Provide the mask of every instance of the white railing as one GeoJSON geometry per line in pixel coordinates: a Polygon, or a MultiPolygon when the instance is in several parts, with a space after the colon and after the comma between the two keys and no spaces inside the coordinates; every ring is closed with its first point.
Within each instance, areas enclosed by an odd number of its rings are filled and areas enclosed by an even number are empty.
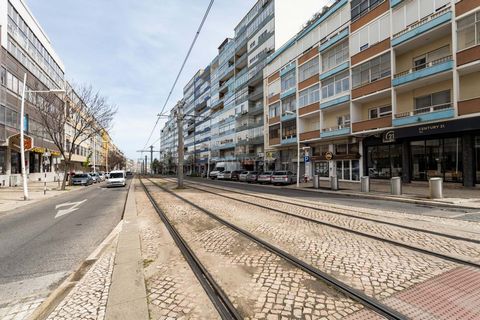
{"type": "Polygon", "coordinates": [[[449,102],[448,103],[440,104],[432,106],[416,109],[412,111],[395,114],[395,118],[401,118],[418,115],[430,113],[443,110],[450,109],[452,108],[452,104],[453,103],[449,102]]]}
{"type": "Polygon", "coordinates": [[[398,78],[418,71],[435,66],[436,65],[452,60],[452,55],[447,55],[447,56],[431,61],[425,63],[420,65],[417,65],[410,69],[399,73],[395,75],[394,74],[394,78],[398,78]]]}
{"type": "Polygon", "coordinates": [[[345,125],[340,125],[332,127],[327,128],[323,128],[322,131],[323,132],[328,132],[340,130],[347,128],[350,128],[350,124],[343,124],[345,125]]]}
{"type": "Polygon", "coordinates": [[[439,10],[411,24],[401,31],[395,34],[394,34],[392,38],[394,39],[418,27],[425,24],[430,21],[438,17],[451,10],[450,6],[446,6],[446,7],[439,10]]]}

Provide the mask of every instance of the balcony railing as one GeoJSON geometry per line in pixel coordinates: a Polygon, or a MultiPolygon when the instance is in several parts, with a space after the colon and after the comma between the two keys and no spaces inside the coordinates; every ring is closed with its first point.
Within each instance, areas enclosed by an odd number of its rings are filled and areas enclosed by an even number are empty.
{"type": "Polygon", "coordinates": [[[419,65],[416,66],[408,70],[399,73],[395,75],[394,76],[395,79],[415,72],[435,66],[441,64],[445,62],[452,61],[452,55],[448,55],[441,58],[419,65]]]}
{"type": "Polygon", "coordinates": [[[427,23],[444,14],[450,11],[451,10],[450,6],[448,6],[438,11],[433,13],[430,15],[423,18],[422,19],[411,24],[401,31],[393,35],[392,39],[398,38],[399,37],[407,33],[412,30],[417,28],[427,23]]]}
{"type": "Polygon", "coordinates": [[[403,118],[413,116],[430,113],[443,110],[450,109],[452,108],[452,104],[449,102],[450,103],[441,104],[423,108],[416,109],[412,111],[395,114],[395,118],[403,118]]]}

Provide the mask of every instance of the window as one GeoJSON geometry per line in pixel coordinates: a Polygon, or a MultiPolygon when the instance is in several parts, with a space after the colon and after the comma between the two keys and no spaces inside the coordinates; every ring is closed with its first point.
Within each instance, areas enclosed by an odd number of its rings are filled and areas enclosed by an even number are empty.
{"type": "Polygon", "coordinates": [[[390,67],[390,52],[383,55],[373,59],[357,67],[352,70],[352,86],[355,88],[372,82],[389,76],[391,72],[390,67]]]}
{"type": "Polygon", "coordinates": [[[319,73],[319,61],[318,57],[316,57],[302,65],[298,68],[299,76],[299,82],[301,82],[319,73]]]}
{"type": "Polygon", "coordinates": [[[467,16],[463,18],[458,21],[457,26],[458,50],[462,50],[476,45],[480,44],[480,12],[476,12],[467,16]]]}
{"type": "Polygon", "coordinates": [[[1,124],[5,124],[5,112],[6,108],[4,106],[0,105],[0,122],[1,124]]]}
{"type": "Polygon", "coordinates": [[[280,137],[280,127],[278,126],[274,126],[269,129],[269,138],[271,139],[275,139],[280,137]]]}
{"type": "Polygon", "coordinates": [[[351,17],[352,21],[354,21],[374,8],[384,0],[352,0],[351,3],[351,17]]]}
{"type": "Polygon", "coordinates": [[[403,146],[399,144],[393,144],[391,145],[384,145],[368,147],[367,152],[367,159],[368,175],[372,178],[385,179],[389,179],[392,177],[397,177],[402,175],[402,156],[401,151],[403,146]]]}
{"type": "Polygon", "coordinates": [[[281,91],[283,92],[288,90],[296,86],[295,71],[295,69],[293,69],[281,77],[281,91]]]}
{"type": "Polygon", "coordinates": [[[296,125],[295,120],[291,120],[293,121],[288,121],[283,123],[282,128],[282,138],[285,139],[296,137],[296,125]]]}
{"type": "Polygon", "coordinates": [[[350,116],[351,115],[348,114],[344,115],[337,117],[337,124],[339,128],[341,128],[348,127],[350,124],[350,116]]]}
{"type": "Polygon", "coordinates": [[[318,102],[320,99],[320,95],[319,86],[318,84],[304,90],[299,93],[299,102],[298,104],[299,108],[318,102]]]}
{"type": "Polygon", "coordinates": [[[451,108],[451,95],[450,90],[445,90],[447,91],[443,91],[415,98],[415,114],[425,113],[445,109],[451,108]]]}
{"type": "Polygon", "coordinates": [[[284,114],[288,111],[293,112],[296,110],[296,100],[295,96],[291,96],[286,98],[281,101],[282,107],[282,114],[284,114]]]}
{"type": "Polygon", "coordinates": [[[345,71],[326,80],[322,81],[322,99],[331,98],[329,97],[335,96],[341,93],[349,90],[349,71],[345,71]]]}
{"type": "Polygon", "coordinates": [[[392,114],[392,110],[391,106],[384,106],[380,107],[376,107],[371,109],[369,109],[369,119],[374,119],[388,116],[392,114]]]}
{"type": "Polygon", "coordinates": [[[322,73],[332,69],[337,66],[346,61],[348,61],[349,57],[349,46],[348,41],[344,41],[344,42],[325,52],[322,56],[322,73]]]}
{"type": "Polygon", "coordinates": [[[413,58],[413,66],[415,71],[417,71],[431,66],[445,61],[445,58],[450,57],[450,45],[445,46],[425,54],[413,58]]]}
{"type": "Polygon", "coordinates": [[[272,118],[279,116],[280,116],[280,102],[278,102],[270,106],[269,107],[269,117],[272,118]]]}
{"type": "Polygon", "coordinates": [[[351,55],[354,55],[390,37],[390,14],[385,14],[385,15],[363,27],[351,35],[350,40],[351,55]]]}
{"type": "Polygon", "coordinates": [[[18,128],[19,124],[18,113],[14,111],[7,108],[6,111],[6,121],[5,123],[6,125],[14,128],[18,128]]]}
{"type": "Polygon", "coordinates": [[[3,67],[1,67],[0,70],[0,84],[4,86],[6,86],[6,82],[7,82],[6,78],[7,76],[6,69],[3,67]]]}

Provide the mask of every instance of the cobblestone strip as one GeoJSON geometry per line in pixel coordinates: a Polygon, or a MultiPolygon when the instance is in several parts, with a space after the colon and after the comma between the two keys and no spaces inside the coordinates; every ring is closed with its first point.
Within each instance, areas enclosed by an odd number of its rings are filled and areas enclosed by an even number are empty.
{"type": "Polygon", "coordinates": [[[220,319],[217,312],[178,249],[170,235],[151,205],[142,188],[138,186],[136,190],[136,196],[141,244],[146,286],[147,290],[149,311],[151,319],[220,319]]]}
{"type": "MultiPolygon", "coordinates": [[[[470,222],[440,217],[429,216],[417,214],[410,212],[396,212],[390,211],[386,208],[379,209],[354,207],[338,204],[332,204],[316,201],[295,198],[293,202],[291,198],[273,194],[264,194],[261,196],[266,196],[272,200],[279,200],[289,202],[294,205],[301,204],[315,207],[316,209],[336,211],[352,215],[356,215],[360,217],[366,217],[388,222],[403,224],[413,227],[422,228],[439,232],[448,233],[478,240],[480,240],[480,223],[476,222],[470,222]]],[[[258,193],[235,188],[235,186],[218,188],[204,183],[193,182],[194,185],[209,188],[215,192],[228,192],[228,190],[233,190],[236,192],[240,192],[244,195],[256,196],[258,193]]],[[[229,193],[229,196],[238,195],[229,193]]],[[[421,206],[417,209],[421,212],[421,206]]]]}
{"type": "Polygon", "coordinates": [[[181,192],[182,196],[204,208],[211,211],[234,224],[249,231],[325,272],[379,300],[443,273],[456,267],[456,264],[379,241],[359,236],[353,234],[281,214],[257,207],[253,205],[237,203],[233,206],[231,200],[189,189],[181,192]]]}
{"type": "MultiPolygon", "coordinates": [[[[151,188],[152,193],[155,198],[160,199],[159,204],[189,243],[204,264],[225,291],[242,315],[247,319],[342,319],[347,316],[362,311],[366,313],[365,319],[383,319],[378,315],[365,309],[359,304],[290,264],[230,229],[209,218],[203,213],[171,195],[157,189],[151,188]]],[[[178,192],[184,195],[192,191],[184,190],[178,192]]]]}
{"type": "MultiPolygon", "coordinates": [[[[320,207],[318,210],[301,207],[291,204],[283,203],[273,200],[260,199],[252,195],[239,195],[217,190],[213,190],[214,192],[228,194],[229,197],[247,201],[269,207],[273,209],[278,209],[320,221],[326,222],[353,230],[373,235],[418,247],[440,253],[457,257],[469,261],[476,262],[480,262],[480,244],[471,243],[464,241],[451,239],[422,232],[415,231],[402,228],[364,220],[347,217],[323,211],[320,207]]],[[[350,213],[356,209],[352,207],[349,211],[337,209],[337,211],[344,213],[350,213]]]]}
{"type": "Polygon", "coordinates": [[[5,320],[20,320],[27,319],[41,303],[45,300],[46,296],[35,296],[33,297],[29,297],[16,300],[10,301],[3,303],[0,302],[0,319],[5,320]]]}
{"type": "Polygon", "coordinates": [[[113,248],[104,253],[101,257],[91,268],[80,281],[69,293],[66,297],[55,309],[49,316],[47,320],[59,320],[90,319],[103,320],[105,317],[106,306],[111,282],[111,278],[113,271],[115,254],[113,248]]]}

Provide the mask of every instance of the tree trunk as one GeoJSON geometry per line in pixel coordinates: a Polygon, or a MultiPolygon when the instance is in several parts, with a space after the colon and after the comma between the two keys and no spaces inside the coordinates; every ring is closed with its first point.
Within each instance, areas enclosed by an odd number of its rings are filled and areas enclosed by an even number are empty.
{"type": "MultiPolygon", "coordinates": [[[[67,175],[70,171],[70,162],[65,161],[64,172],[64,176],[63,178],[61,190],[63,190],[63,192],[66,188],[67,175]]],[[[71,176],[70,179],[69,181],[71,181],[71,176]]]]}

